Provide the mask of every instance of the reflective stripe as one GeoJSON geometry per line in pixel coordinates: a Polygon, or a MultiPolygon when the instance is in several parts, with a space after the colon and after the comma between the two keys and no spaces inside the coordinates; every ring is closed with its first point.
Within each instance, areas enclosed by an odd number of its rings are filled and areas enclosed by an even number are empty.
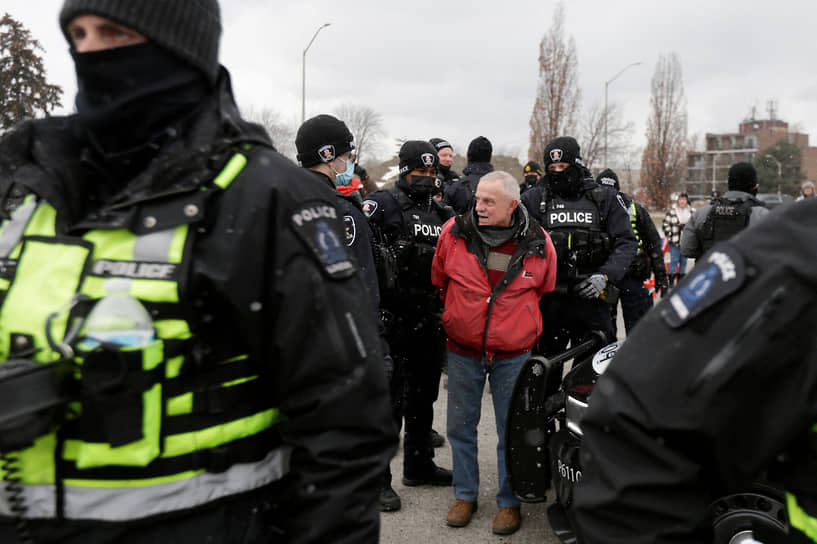
{"type": "Polygon", "coordinates": [[[817,520],[804,511],[797,502],[796,497],[790,493],[786,493],[786,497],[787,509],[790,525],[794,528],[800,531],[813,541],[817,543],[817,520]]]}
{"type": "MultiPolygon", "coordinates": [[[[69,519],[88,519],[117,522],[135,520],[199,506],[229,496],[253,490],[283,478],[289,472],[291,447],[285,446],[271,451],[264,459],[256,463],[235,464],[223,473],[212,473],[204,472],[176,481],[140,487],[82,487],[72,480],[65,481],[65,517],[69,519]]],[[[24,485],[23,487],[27,518],[56,518],[56,485],[24,485]]],[[[0,500],[0,515],[12,516],[6,500],[0,500]]]]}
{"type": "Polygon", "coordinates": [[[215,185],[223,189],[227,188],[243,169],[247,163],[247,157],[241,154],[235,154],[230,160],[224,168],[213,181],[215,185]]]}
{"type": "Polygon", "coordinates": [[[27,225],[37,206],[34,197],[29,197],[25,203],[14,211],[11,218],[3,229],[0,235],[0,258],[4,258],[8,257],[14,248],[21,239],[27,225]]]}

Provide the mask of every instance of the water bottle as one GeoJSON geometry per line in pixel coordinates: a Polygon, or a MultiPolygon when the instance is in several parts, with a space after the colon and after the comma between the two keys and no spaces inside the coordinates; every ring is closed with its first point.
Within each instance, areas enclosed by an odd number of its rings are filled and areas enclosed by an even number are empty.
{"type": "Polygon", "coordinates": [[[129,280],[108,280],[105,286],[108,294],[96,303],[86,319],[83,346],[87,349],[94,349],[102,342],[127,347],[140,347],[145,346],[152,342],[154,338],[153,323],[150,315],[141,303],[129,294],[129,280]]]}

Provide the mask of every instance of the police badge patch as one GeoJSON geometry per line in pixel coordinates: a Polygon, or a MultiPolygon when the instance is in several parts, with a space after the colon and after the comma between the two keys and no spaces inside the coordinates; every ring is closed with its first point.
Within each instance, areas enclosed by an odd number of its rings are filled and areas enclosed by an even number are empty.
{"type": "Polygon", "coordinates": [[[344,215],[344,221],[346,240],[346,246],[352,246],[355,240],[356,236],[356,226],[353,216],[344,215]]]}
{"type": "Polygon", "coordinates": [[[554,149],[549,152],[550,159],[554,162],[561,162],[562,157],[564,152],[560,149],[554,149]]]}
{"type": "Polygon", "coordinates": [[[669,299],[669,304],[662,309],[661,315],[667,324],[674,328],[678,328],[737,290],[744,282],[746,276],[745,263],[742,255],[731,244],[723,243],[715,246],[701,262],[673,292],[669,299]]]}
{"type": "Polygon", "coordinates": [[[318,149],[318,153],[321,159],[325,163],[330,162],[336,158],[335,149],[334,145],[325,145],[318,149]]]}
{"type": "Polygon", "coordinates": [[[334,279],[344,279],[353,275],[356,270],[340,233],[347,229],[341,229],[341,222],[338,216],[336,208],[322,201],[318,201],[305,204],[292,214],[290,224],[297,235],[321,264],[323,269],[328,276],[334,279]]]}
{"type": "Polygon", "coordinates": [[[435,156],[429,153],[422,153],[421,158],[422,164],[426,167],[432,167],[434,164],[435,156]]]}
{"type": "Polygon", "coordinates": [[[378,207],[378,203],[376,201],[366,199],[362,204],[362,210],[364,214],[367,218],[371,217],[374,214],[378,207]]]}

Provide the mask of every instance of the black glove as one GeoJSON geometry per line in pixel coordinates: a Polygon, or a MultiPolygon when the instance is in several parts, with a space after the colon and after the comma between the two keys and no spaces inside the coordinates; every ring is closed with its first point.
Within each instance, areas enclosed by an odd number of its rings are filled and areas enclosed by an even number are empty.
{"type": "Polygon", "coordinates": [[[606,275],[600,273],[596,273],[577,284],[575,290],[576,294],[585,299],[593,299],[598,298],[606,286],[608,281],[606,275]]]}
{"type": "Polygon", "coordinates": [[[663,299],[669,288],[669,282],[666,273],[664,273],[655,275],[655,290],[663,299]]]}

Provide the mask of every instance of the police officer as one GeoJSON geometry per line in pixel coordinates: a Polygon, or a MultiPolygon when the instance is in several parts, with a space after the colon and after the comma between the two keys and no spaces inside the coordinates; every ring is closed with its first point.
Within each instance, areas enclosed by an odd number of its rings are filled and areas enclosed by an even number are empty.
{"type": "Polygon", "coordinates": [[[522,193],[538,184],[541,180],[544,173],[541,166],[535,161],[530,161],[523,167],[523,183],[519,186],[522,193]]]}
{"type": "Polygon", "coordinates": [[[447,140],[440,138],[432,138],[428,141],[436,148],[439,162],[437,170],[437,177],[441,183],[441,191],[443,194],[449,186],[460,179],[460,175],[450,167],[453,165],[453,147],[447,140]]]}
{"type": "Polygon", "coordinates": [[[748,226],[753,225],[762,220],[770,212],[763,203],[755,198],[758,188],[757,174],[753,164],[746,162],[739,162],[730,167],[728,175],[728,190],[724,195],[713,200],[712,204],[705,206],[694,212],[682,231],[681,238],[681,253],[684,257],[697,259],[719,241],[726,240],[748,226]]]}
{"type": "MultiPolygon", "coordinates": [[[[617,283],[625,327],[627,335],[643,315],[653,307],[653,298],[644,285],[651,275],[655,275],[655,290],[661,294],[665,293],[669,286],[663,255],[661,238],[654,223],[646,209],[635,201],[631,195],[621,192],[617,174],[609,168],[599,174],[596,179],[599,185],[611,187],[616,190],[630,218],[630,223],[638,243],[638,251],[623,278],[617,283]]],[[[612,304],[611,313],[614,331],[617,327],[617,304],[612,304]]]]}
{"type": "Polygon", "coordinates": [[[477,185],[481,177],[488,173],[492,172],[494,168],[490,161],[492,157],[492,143],[483,136],[479,136],[470,141],[467,153],[467,165],[464,171],[464,176],[450,184],[445,190],[443,197],[443,202],[452,208],[456,214],[464,214],[474,203],[474,198],[477,185]]]}
{"type": "MultiPolygon", "coordinates": [[[[27,363],[46,369],[57,359],[74,383],[64,393],[71,404],[35,433],[25,424],[10,429],[6,408],[0,437],[5,485],[0,493],[0,542],[18,542],[357,542],[378,540],[380,478],[397,445],[377,338],[377,322],[353,259],[343,241],[343,224],[332,192],[275,151],[262,128],[242,120],[234,102],[228,72],[217,62],[221,24],[217,0],[148,0],[127,3],[114,0],[66,0],[58,20],[70,44],[78,78],[77,115],[28,121],[0,139],[1,274],[0,359],[0,395],[7,403],[15,390],[11,369],[27,363]],[[117,309],[149,314],[153,321],[137,342],[133,334],[91,342],[83,320],[116,294],[117,309]]],[[[21,392],[22,409],[33,409],[38,388],[21,392]]]]}
{"type": "Polygon", "coordinates": [[[310,171],[319,182],[336,192],[336,204],[342,216],[345,228],[345,242],[356,258],[370,294],[376,302],[375,308],[379,306],[379,292],[376,273],[372,253],[372,239],[371,230],[365,217],[362,212],[362,202],[357,195],[348,195],[336,190],[337,186],[349,186],[355,166],[353,159],[354,139],[346,124],[334,116],[322,114],[305,121],[297,131],[295,143],[298,154],[297,158],[300,165],[310,171]]]}
{"type": "Polygon", "coordinates": [[[770,500],[718,501],[713,509],[717,516],[759,520],[768,515],[775,523],[761,525],[778,537],[765,539],[751,523],[731,523],[733,532],[745,532],[730,542],[786,542],[817,542],[817,488],[815,484],[817,396],[817,270],[817,203],[813,200],[771,212],[764,221],[713,247],[670,295],[643,318],[596,385],[581,425],[583,477],[575,492],[574,509],[583,543],[672,544],[714,542],[709,506],[718,497],[749,490],[759,476],[787,493],[778,499],[779,511],[770,500]],[[781,521],[789,535],[772,528],[781,521]]]}
{"type": "Polygon", "coordinates": [[[399,178],[394,187],[373,193],[363,203],[364,210],[375,231],[376,239],[383,240],[396,257],[395,276],[381,292],[386,318],[386,329],[396,374],[403,371],[406,384],[405,391],[404,484],[409,486],[424,485],[451,485],[452,472],[434,465],[432,437],[433,404],[438,395],[440,375],[439,341],[440,327],[440,302],[430,278],[431,264],[442,224],[454,213],[434,197],[440,190],[440,183],[436,176],[438,161],[435,147],[427,141],[406,141],[399,151],[399,178]]]}
{"type": "Polygon", "coordinates": [[[573,137],[558,137],[548,142],[544,154],[545,175],[543,181],[522,195],[522,202],[549,233],[556,249],[558,260],[557,282],[556,289],[542,298],[541,307],[544,323],[539,349],[545,355],[561,352],[570,340],[574,345],[594,330],[603,331],[611,342],[615,337],[608,303],[613,301],[613,288],[608,284],[620,281],[636,254],[638,245],[630,224],[630,220],[614,189],[597,185],[591,177],[586,177],[578,142],[573,137]]]}
{"type": "MultiPolygon", "coordinates": [[[[321,184],[331,188],[339,188],[335,191],[337,208],[342,215],[346,236],[345,241],[360,267],[374,309],[379,312],[380,306],[380,296],[377,274],[372,252],[373,240],[371,229],[362,211],[362,201],[357,193],[346,194],[339,189],[348,186],[355,168],[353,159],[354,143],[353,136],[344,122],[331,115],[322,114],[303,122],[296,135],[297,159],[301,165],[309,170],[321,184]]],[[[398,511],[401,507],[401,500],[391,485],[391,474],[388,467],[385,472],[380,497],[381,511],[398,511]]],[[[392,389],[394,377],[393,367],[388,344],[383,337],[381,344],[384,354],[386,375],[392,389]]]]}

